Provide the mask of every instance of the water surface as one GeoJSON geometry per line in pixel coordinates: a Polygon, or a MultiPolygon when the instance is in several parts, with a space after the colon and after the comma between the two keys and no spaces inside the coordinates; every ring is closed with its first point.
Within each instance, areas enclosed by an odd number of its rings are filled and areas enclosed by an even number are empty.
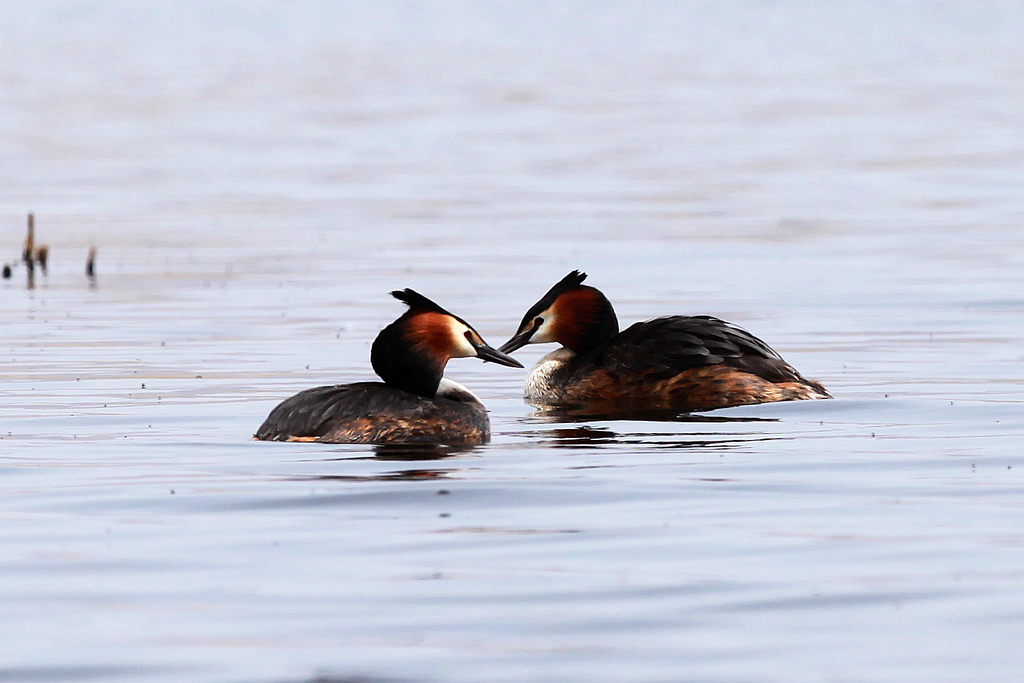
{"type": "MultiPolygon", "coordinates": [[[[312,4],[11,2],[0,8],[0,212],[4,261],[17,259],[29,210],[52,256],[29,290],[23,266],[0,286],[0,542],[0,680],[9,681],[779,681],[1018,681],[1023,670],[1024,272],[1021,3],[641,3],[372,3],[312,4]],[[494,345],[509,337],[528,306],[567,271],[580,268],[613,300],[622,324],[670,313],[712,314],[745,326],[834,393],[836,400],[742,407],[669,422],[539,416],[520,399],[524,371],[455,359],[447,373],[480,395],[491,411],[493,443],[464,452],[413,453],[363,446],[251,442],[250,436],[277,401],[307,386],[368,379],[370,342],[403,309],[386,291],[412,286],[468,320],[494,345]],[[84,277],[85,253],[97,246],[97,278],[84,277]]],[[[516,355],[528,366],[549,349],[530,346],[516,355]]]]}

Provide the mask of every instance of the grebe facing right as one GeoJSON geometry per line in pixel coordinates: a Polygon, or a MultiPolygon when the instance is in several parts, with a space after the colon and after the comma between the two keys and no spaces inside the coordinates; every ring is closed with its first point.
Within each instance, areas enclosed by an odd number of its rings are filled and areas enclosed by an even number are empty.
{"type": "Polygon", "coordinates": [[[412,289],[390,292],[393,296],[409,305],[409,309],[399,318],[380,332],[371,348],[371,365],[384,382],[364,382],[308,389],[288,398],[274,409],[254,436],[260,440],[387,444],[449,444],[470,445],[488,442],[490,434],[487,412],[477,397],[462,385],[442,377],[447,361],[454,357],[474,357],[512,367],[523,367],[515,359],[490,347],[469,324],[412,289]]]}
{"type": "Polygon", "coordinates": [[[530,373],[525,386],[525,398],[532,403],[544,405],[587,404],[607,412],[658,410],[699,411],[739,405],[781,401],[832,398],[820,384],[804,378],[763,341],[734,325],[710,316],[667,316],[635,324],[620,333],[612,305],[599,290],[582,284],[587,275],[575,270],[552,287],[526,314],[516,334],[499,349],[507,354],[529,343],[557,342],[563,347],[542,358],[530,373]]]}

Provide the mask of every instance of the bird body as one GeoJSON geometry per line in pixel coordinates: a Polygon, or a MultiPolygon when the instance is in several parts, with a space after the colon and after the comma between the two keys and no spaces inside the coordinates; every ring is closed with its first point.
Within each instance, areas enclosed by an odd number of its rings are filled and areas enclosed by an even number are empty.
{"type": "Polygon", "coordinates": [[[391,294],[409,305],[409,310],[380,333],[371,347],[371,365],[384,382],[361,382],[307,389],[285,400],[270,413],[255,435],[258,440],[388,444],[473,444],[486,442],[491,437],[486,409],[478,398],[463,386],[442,376],[448,360],[454,357],[475,357],[513,367],[522,367],[517,361],[487,345],[476,331],[467,323],[416,292],[406,289],[391,294]]]}
{"type": "Polygon", "coordinates": [[[831,397],[819,383],[805,379],[766,343],[737,326],[711,316],[666,316],[635,324],[620,333],[612,305],[599,290],[581,284],[586,275],[575,270],[560,281],[528,311],[516,334],[499,349],[507,354],[529,343],[557,342],[563,346],[541,359],[528,376],[524,393],[526,400],[538,405],[589,404],[624,410],[652,410],[699,411],[738,405],[831,397]]]}

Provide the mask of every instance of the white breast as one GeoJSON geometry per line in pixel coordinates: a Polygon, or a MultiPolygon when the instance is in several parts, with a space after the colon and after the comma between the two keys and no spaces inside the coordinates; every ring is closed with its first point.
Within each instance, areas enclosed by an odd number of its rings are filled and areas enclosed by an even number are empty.
{"type": "Polygon", "coordinates": [[[543,357],[532,369],[526,381],[524,392],[525,398],[531,400],[548,400],[559,399],[561,388],[553,376],[560,369],[572,358],[576,355],[573,351],[563,347],[552,352],[543,357]]]}
{"type": "Polygon", "coordinates": [[[481,403],[477,396],[464,386],[452,380],[443,377],[434,396],[467,403],[481,403]]]}

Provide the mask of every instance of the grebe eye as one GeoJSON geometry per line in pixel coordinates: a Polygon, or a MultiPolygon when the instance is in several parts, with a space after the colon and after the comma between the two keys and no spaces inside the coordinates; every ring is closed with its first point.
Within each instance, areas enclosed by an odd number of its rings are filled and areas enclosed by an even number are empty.
{"type": "Polygon", "coordinates": [[[467,329],[464,333],[465,338],[470,342],[473,343],[474,341],[473,335],[472,331],[468,330],[467,329]]]}
{"type": "Polygon", "coordinates": [[[540,326],[544,323],[544,319],[541,317],[537,317],[534,321],[533,326],[534,330],[539,329],[540,326]]]}

